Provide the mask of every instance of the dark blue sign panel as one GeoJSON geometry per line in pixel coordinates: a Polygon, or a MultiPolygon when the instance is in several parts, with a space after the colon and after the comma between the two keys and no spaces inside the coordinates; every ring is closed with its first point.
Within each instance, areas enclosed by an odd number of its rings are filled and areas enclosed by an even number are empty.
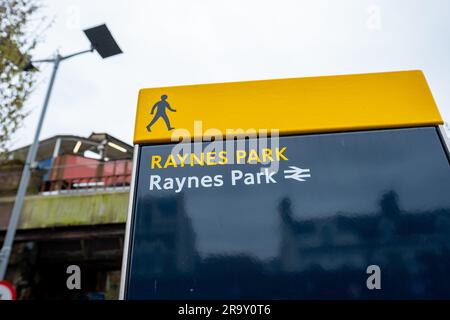
{"type": "Polygon", "coordinates": [[[281,137],[278,144],[269,143],[265,145],[258,140],[236,141],[223,144],[223,151],[208,149],[208,144],[203,144],[196,155],[173,152],[174,145],[141,146],[140,150],[132,219],[126,294],[126,299],[283,299],[450,298],[450,172],[449,163],[435,128],[422,128],[281,137]],[[377,266],[380,272],[381,289],[370,287],[368,279],[371,275],[369,266],[377,266]]]}

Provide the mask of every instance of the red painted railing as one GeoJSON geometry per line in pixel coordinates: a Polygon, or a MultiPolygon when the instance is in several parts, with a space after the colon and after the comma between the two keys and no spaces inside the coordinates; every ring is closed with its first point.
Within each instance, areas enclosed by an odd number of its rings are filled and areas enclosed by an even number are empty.
{"type": "Polygon", "coordinates": [[[124,175],[117,175],[98,177],[85,177],[66,179],[60,179],[45,181],[42,182],[40,191],[43,192],[62,191],[60,190],[69,191],[96,190],[114,189],[126,187],[130,186],[131,180],[131,174],[126,174],[124,175]]]}
{"type": "Polygon", "coordinates": [[[56,158],[53,162],[52,166],[48,169],[48,175],[41,181],[40,192],[53,192],[63,190],[67,191],[96,190],[101,190],[115,188],[121,188],[129,186],[131,182],[132,160],[101,161],[82,157],[74,155],[63,155],[56,158]]]}

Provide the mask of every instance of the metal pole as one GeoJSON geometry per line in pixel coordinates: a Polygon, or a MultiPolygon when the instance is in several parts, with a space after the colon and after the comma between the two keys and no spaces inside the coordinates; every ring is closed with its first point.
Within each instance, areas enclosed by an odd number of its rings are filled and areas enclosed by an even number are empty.
{"type": "Polygon", "coordinates": [[[38,150],[39,138],[53,87],[56,74],[62,57],[57,53],[53,61],[53,69],[50,81],[45,98],[44,103],[36,130],[33,142],[29,149],[26,161],[23,170],[20,182],[11,216],[1,252],[0,253],[0,281],[5,278],[7,268],[11,252],[16,231],[23,205],[23,201],[25,196],[36,155],[38,150]]]}

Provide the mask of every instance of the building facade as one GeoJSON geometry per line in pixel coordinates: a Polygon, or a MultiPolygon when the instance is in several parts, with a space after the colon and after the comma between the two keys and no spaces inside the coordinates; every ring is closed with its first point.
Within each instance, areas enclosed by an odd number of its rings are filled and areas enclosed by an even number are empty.
{"type": "MultiPolygon", "coordinates": [[[[92,133],[88,138],[66,135],[60,135],[41,141],[33,174],[25,200],[10,262],[6,278],[15,285],[19,299],[117,299],[123,246],[123,241],[132,164],[132,147],[125,143],[107,134],[92,133]],[[70,290],[66,287],[67,269],[71,265],[78,265],[82,271],[81,290],[70,290]]],[[[28,148],[28,146],[10,152],[7,162],[0,165],[0,241],[3,241],[28,148]]]]}

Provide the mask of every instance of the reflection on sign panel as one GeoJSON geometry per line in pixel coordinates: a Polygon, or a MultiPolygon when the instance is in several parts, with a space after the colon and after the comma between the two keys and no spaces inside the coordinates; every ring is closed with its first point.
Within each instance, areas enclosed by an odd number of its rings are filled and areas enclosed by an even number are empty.
{"type": "MultiPolygon", "coordinates": [[[[450,260],[450,199],[447,194],[450,189],[449,164],[435,128],[416,128],[280,137],[278,150],[284,150],[275,169],[271,170],[271,162],[245,161],[219,164],[220,158],[200,161],[163,165],[172,154],[173,145],[140,146],[133,213],[130,265],[126,295],[127,299],[286,299],[361,298],[450,298],[450,286],[444,286],[442,281],[449,278],[440,263],[450,260]],[[367,267],[371,265],[378,265],[382,271],[382,290],[367,290],[367,267]],[[154,164],[155,157],[161,159],[160,166],[154,164]]],[[[248,154],[262,151],[248,140],[242,150],[248,154]]],[[[208,146],[204,142],[201,151],[208,146]]]]}

